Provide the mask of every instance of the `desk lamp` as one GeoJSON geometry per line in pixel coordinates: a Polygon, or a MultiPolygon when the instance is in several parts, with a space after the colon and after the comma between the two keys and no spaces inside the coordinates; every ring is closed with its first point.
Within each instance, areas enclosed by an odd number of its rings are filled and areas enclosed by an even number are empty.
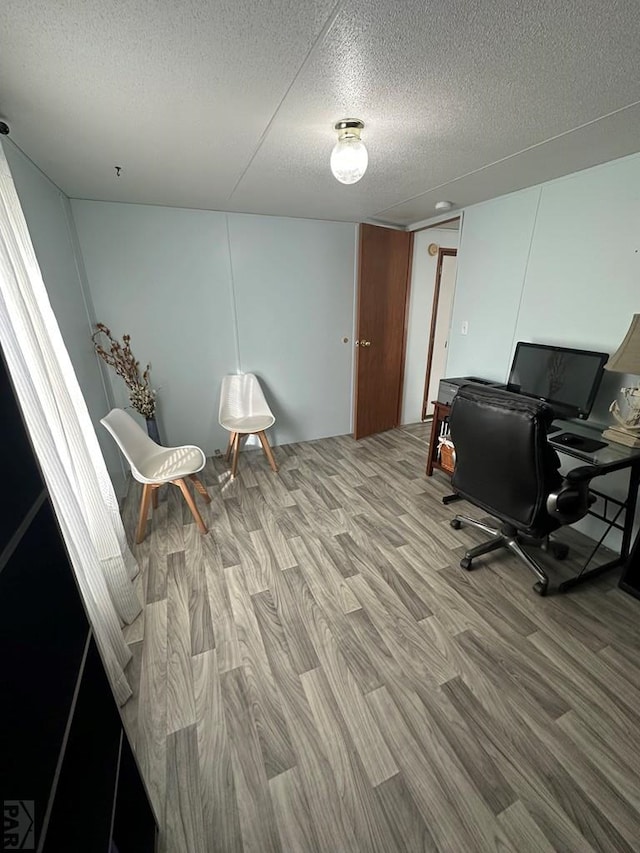
{"type": "MultiPolygon", "coordinates": [[[[604,439],[632,447],[640,447],[640,383],[634,386],[621,388],[622,400],[622,406],[617,400],[613,401],[609,409],[617,423],[603,431],[604,439]]],[[[640,314],[634,314],[628,331],[620,346],[604,366],[606,370],[640,376],[640,314]]]]}

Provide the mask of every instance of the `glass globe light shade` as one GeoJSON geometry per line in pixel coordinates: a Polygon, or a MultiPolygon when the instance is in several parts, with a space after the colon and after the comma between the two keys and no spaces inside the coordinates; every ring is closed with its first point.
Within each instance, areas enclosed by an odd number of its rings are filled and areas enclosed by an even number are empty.
{"type": "Polygon", "coordinates": [[[348,135],[339,139],[332,151],[330,161],[331,170],[335,178],[343,184],[354,184],[362,178],[368,166],[368,153],[366,147],[357,135],[348,135]]]}

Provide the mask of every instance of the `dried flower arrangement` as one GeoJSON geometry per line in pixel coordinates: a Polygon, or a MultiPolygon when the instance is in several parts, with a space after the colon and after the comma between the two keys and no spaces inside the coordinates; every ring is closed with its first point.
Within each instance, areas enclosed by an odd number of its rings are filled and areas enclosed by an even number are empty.
{"type": "Polygon", "coordinates": [[[113,337],[109,328],[104,323],[97,323],[92,339],[96,353],[107,364],[123,379],[129,389],[129,397],[132,407],[137,411],[148,421],[153,419],[155,415],[155,392],[150,386],[150,367],[148,363],[140,377],[139,363],[135,358],[130,347],[130,335],[126,334],[122,336],[122,343],[113,337]],[[108,348],[102,345],[101,336],[108,338],[108,348]]]}

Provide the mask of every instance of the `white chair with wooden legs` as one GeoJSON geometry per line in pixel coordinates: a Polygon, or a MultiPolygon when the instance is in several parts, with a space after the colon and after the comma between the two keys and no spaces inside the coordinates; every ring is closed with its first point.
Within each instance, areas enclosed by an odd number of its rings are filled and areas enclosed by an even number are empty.
{"type": "Polygon", "coordinates": [[[257,435],[272,470],[277,473],[278,468],[265,432],[276,420],[267,403],[257,377],[251,373],[226,375],[222,381],[219,411],[219,424],[230,433],[226,457],[228,462],[233,451],[233,458],[231,474],[232,478],[236,477],[240,445],[243,436],[251,434],[257,435]]]}
{"type": "Polygon", "coordinates": [[[210,503],[211,499],[197,474],[204,468],[206,460],[204,453],[199,447],[188,445],[176,447],[162,447],[152,440],[131,416],[121,409],[114,409],[100,421],[113,437],[129,464],[134,478],[143,485],[143,489],[135,541],[138,545],[144,538],[150,501],[157,509],[158,501],[157,490],[166,483],[171,483],[180,489],[201,533],[206,534],[208,530],[200,514],[186,482],[186,478],[190,479],[205,502],[210,503]]]}

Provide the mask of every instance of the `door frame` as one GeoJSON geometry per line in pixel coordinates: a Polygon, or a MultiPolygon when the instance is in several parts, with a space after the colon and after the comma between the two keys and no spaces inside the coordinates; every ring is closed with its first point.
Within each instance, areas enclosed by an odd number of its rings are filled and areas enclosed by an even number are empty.
{"type": "Polygon", "coordinates": [[[413,256],[415,241],[415,236],[414,232],[410,232],[410,237],[408,255],[404,303],[404,316],[402,338],[401,360],[399,376],[398,391],[398,399],[395,428],[400,425],[402,417],[402,412],[406,357],[407,341],[408,337],[409,315],[410,296],[413,266],[413,256]]]}
{"type": "Polygon", "coordinates": [[[441,279],[443,262],[444,257],[449,256],[457,257],[458,252],[458,248],[445,248],[439,247],[438,252],[438,259],[436,269],[432,310],[427,357],[425,382],[423,394],[422,415],[422,422],[427,418],[426,411],[428,403],[427,396],[430,384],[437,319],[439,303],[441,279]]]}

